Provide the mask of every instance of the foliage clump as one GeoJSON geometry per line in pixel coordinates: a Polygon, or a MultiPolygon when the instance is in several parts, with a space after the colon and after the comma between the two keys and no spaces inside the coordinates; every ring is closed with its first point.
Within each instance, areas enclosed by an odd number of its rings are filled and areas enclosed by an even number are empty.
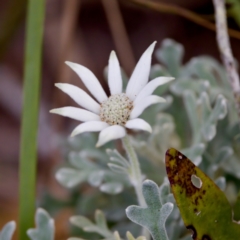
{"type": "MultiPolygon", "coordinates": [[[[74,208],[77,215],[70,218],[70,223],[75,226],[72,230],[73,240],[82,239],[112,239],[119,240],[127,235],[127,240],[133,240],[135,236],[142,236],[136,239],[149,239],[149,231],[154,239],[186,240],[191,238],[188,231],[185,227],[168,182],[165,169],[165,154],[168,148],[173,147],[177,149],[185,155],[214,181],[226,195],[231,205],[235,205],[234,219],[239,221],[239,196],[237,199],[240,183],[240,129],[237,115],[234,106],[234,101],[224,68],[218,61],[208,56],[197,56],[183,64],[184,48],[181,44],[166,38],[156,52],[156,58],[160,62],[152,66],[150,79],[160,76],[174,76],[176,80],[156,89],[154,94],[164,96],[167,101],[163,104],[150,107],[140,116],[153,126],[153,134],[140,133],[132,136],[131,141],[139,157],[142,173],[142,180],[147,179],[143,184],[144,206],[139,206],[132,187],[133,169],[121,145],[115,145],[111,142],[101,148],[95,149],[96,134],[84,134],[67,140],[64,148],[68,151],[66,165],[59,167],[56,173],[56,178],[60,184],[69,189],[70,193],[69,200],[65,202],[55,199],[49,195],[44,198],[41,205],[53,215],[63,207],[68,206],[74,208]],[[127,218],[149,230],[148,232],[130,221],[127,218]],[[127,208],[127,217],[124,213],[127,208]]],[[[54,230],[54,226],[48,214],[39,210],[36,216],[42,215],[46,224],[41,224],[40,218],[36,230],[29,230],[29,235],[33,240],[33,234],[38,235],[39,226],[48,230],[50,240],[54,230]]],[[[8,226],[10,239],[13,228],[8,226]]],[[[124,81],[126,86],[127,78],[123,71],[124,81]]]]}

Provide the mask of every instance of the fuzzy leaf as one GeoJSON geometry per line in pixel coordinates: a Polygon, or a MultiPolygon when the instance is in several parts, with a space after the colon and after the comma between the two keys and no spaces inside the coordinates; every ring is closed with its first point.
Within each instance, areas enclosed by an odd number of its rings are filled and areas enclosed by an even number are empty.
{"type": "Polygon", "coordinates": [[[225,98],[221,95],[220,94],[217,98],[216,103],[213,110],[211,114],[211,122],[217,122],[215,121],[220,120],[222,119],[226,116],[227,112],[227,103],[225,98]]]}
{"type": "Polygon", "coordinates": [[[160,64],[156,64],[152,66],[150,72],[150,79],[152,79],[156,78],[160,76],[171,76],[171,75],[165,67],[160,64]]]}
{"type": "Polygon", "coordinates": [[[100,186],[100,190],[105,193],[112,194],[114,195],[119,193],[122,192],[123,188],[123,185],[121,183],[117,182],[107,182],[109,183],[105,183],[100,186]]]}
{"type": "Polygon", "coordinates": [[[159,61],[165,64],[169,71],[172,76],[177,77],[179,74],[182,60],[184,52],[183,46],[173,40],[169,39],[165,39],[162,43],[161,48],[156,51],[156,56],[159,61]]]}
{"type": "Polygon", "coordinates": [[[146,237],[142,236],[138,237],[139,238],[134,238],[132,234],[128,231],[126,235],[128,240],[146,240],[146,237]]]}
{"type": "Polygon", "coordinates": [[[78,135],[75,137],[74,138],[70,137],[67,140],[68,146],[74,151],[78,151],[82,149],[89,149],[89,146],[94,146],[96,143],[96,136],[94,134],[87,132],[85,133],[81,133],[83,134],[78,135]]]}
{"type": "Polygon", "coordinates": [[[210,101],[208,96],[206,92],[203,92],[201,95],[200,100],[202,104],[201,103],[201,107],[202,115],[201,113],[203,127],[201,128],[203,136],[206,141],[211,141],[214,137],[216,134],[216,127],[217,121],[222,119],[226,116],[227,112],[227,106],[226,99],[221,95],[218,96],[215,104],[213,110],[211,110],[210,101]]]}
{"type": "Polygon", "coordinates": [[[10,221],[12,222],[9,222],[3,226],[2,230],[0,232],[0,240],[11,240],[14,232],[16,228],[16,223],[14,221],[10,221]]]}
{"type": "Polygon", "coordinates": [[[205,56],[200,56],[202,57],[195,57],[193,58],[187,63],[185,71],[186,71],[185,75],[195,76],[196,78],[196,76],[200,79],[207,79],[210,83],[212,88],[213,87],[218,86],[217,80],[216,77],[216,71],[220,77],[224,76],[224,73],[221,67],[213,58],[205,56]]]}
{"type": "Polygon", "coordinates": [[[221,166],[224,170],[224,171],[233,175],[239,179],[240,179],[240,162],[238,156],[237,157],[234,153],[233,157],[228,160],[227,164],[221,164],[221,166]]]}
{"type": "Polygon", "coordinates": [[[202,92],[200,96],[201,110],[201,114],[202,122],[204,123],[208,121],[208,118],[211,113],[211,105],[209,97],[207,93],[206,92],[202,92]]]}
{"type": "Polygon", "coordinates": [[[193,231],[193,235],[192,238],[196,240],[209,239],[220,240],[240,239],[240,225],[233,221],[232,216],[232,210],[224,193],[217,187],[213,181],[209,178],[186,157],[175,149],[171,148],[166,152],[166,167],[168,176],[171,186],[173,192],[183,220],[187,228],[193,231]],[[194,186],[192,180],[191,181],[193,175],[200,179],[201,183],[200,187],[194,186]]]}
{"type": "Polygon", "coordinates": [[[108,230],[106,219],[102,211],[98,210],[96,210],[95,213],[95,219],[97,226],[98,226],[102,229],[106,229],[104,230],[109,231],[109,228],[108,230]]]}
{"type": "Polygon", "coordinates": [[[170,193],[169,183],[164,182],[159,188],[160,200],[162,205],[163,205],[168,202],[168,198],[170,193]]]}
{"type": "Polygon", "coordinates": [[[146,208],[141,207],[137,206],[131,206],[126,209],[126,213],[128,218],[132,221],[148,229],[152,236],[156,240],[167,240],[168,238],[165,227],[166,220],[172,211],[173,209],[173,204],[168,202],[162,206],[160,198],[159,189],[155,182],[146,179],[143,183],[143,193],[147,206],[146,208]]]}
{"type": "Polygon", "coordinates": [[[220,149],[219,150],[218,154],[214,163],[218,165],[226,163],[227,160],[232,156],[234,152],[232,148],[228,146],[225,146],[220,149]]]}
{"type": "Polygon", "coordinates": [[[187,112],[193,134],[194,138],[194,142],[198,142],[200,135],[199,137],[199,132],[200,124],[197,109],[197,101],[196,96],[194,92],[190,90],[186,90],[185,92],[184,90],[184,102],[187,112]]]}
{"type": "Polygon", "coordinates": [[[29,229],[27,232],[27,233],[31,240],[53,240],[54,238],[55,227],[54,226],[54,221],[44,209],[39,208],[36,213],[35,215],[36,229],[29,229]]]}
{"type": "Polygon", "coordinates": [[[190,89],[195,92],[198,93],[200,93],[204,91],[208,91],[210,86],[209,82],[205,80],[199,80],[187,78],[188,79],[182,78],[180,79],[179,79],[173,83],[172,83],[170,88],[171,90],[175,95],[182,96],[183,94],[186,89],[190,89]]]}
{"type": "Polygon", "coordinates": [[[115,231],[114,234],[114,240],[121,240],[121,238],[118,232],[119,231],[115,231]]]}
{"type": "MultiPolygon", "coordinates": [[[[171,75],[164,66],[163,66],[159,64],[156,64],[152,66],[150,72],[150,79],[154,79],[158,77],[164,76],[168,76],[171,77],[171,75]]],[[[170,82],[156,88],[153,93],[155,95],[161,96],[162,95],[168,90],[172,83],[170,82]]]]}
{"type": "Polygon", "coordinates": [[[120,165],[121,165],[126,168],[129,168],[130,166],[129,162],[115,149],[114,150],[110,149],[107,149],[106,151],[109,156],[111,161],[119,164],[120,165]]]}
{"type": "Polygon", "coordinates": [[[96,210],[95,214],[95,218],[96,224],[95,224],[85,217],[81,216],[74,216],[70,218],[70,222],[74,225],[82,229],[87,232],[94,232],[99,234],[104,237],[108,238],[113,236],[112,232],[108,229],[106,222],[105,216],[104,215],[100,210],[96,210]]]}
{"type": "Polygon", "coordinates": [[[93,149],[83,149],[79,154],[80,157],[88,161],[90,165],[91,163],[93,167],[96,166],[93,162],[89,161],[89,159],[97,159],[105,163],[106,161],[107,163],[107,158],[104,152],[103,153],[100,149],[96,149],[92,148],[93,149]]]}
{"type": "Polygon", "coordinates": [[[56,178],[60,184],[61,183],[64,186],[70,188],[71,188],[81,183],[86,180],[89,173],[90,172],[85,171],[81,171],[70,168],[62,168],[58,170],[56,174],[56,178]]]}
{"type": "Polygon", "coordinates": [[[116,164],[109,163],[108,165],[110,169],[114,172],[122,174],[128,174],[129,172],[129,170],[124,167],[122,167],[116,164]]]}
{"type": "Polygon", "coordinates": [[[220,177],[215,180],[215,184],[223,191],[225,190],[226,186],[226,181],[225,177],[220,177]]]}
{"type": "MultiPolygon", "coordinates": [[[[142,236],[138,237],[139,238],[134,238],[132,234],[128,231],[126,234],[127,238],[127,240],[146,240],[146,237],[142,236]]],[[[114,232],[114,236],[113,240],[118,240],[122,240],[118,232],[116,231],[114,232]]],[[[106,239],[108,240],[112,240],[113,239],[106,239]]]]}
{"type": "Polygon", "coordinates": [[[78,152],[71,152],[69,155],[69,161],[71,164],[73,166],[79,169],[96,169],[97,167],[94,163],[90,162],[86,157],[86,151],[81,151],[80,153],[78,152]]]}
{"type": "Polygon", "coordinates": [[[194,91],[190,90],[185,90],[183,95],[185,107],[186,108],[190,124],[192,130],[193,140],[193,144],[197,144],[203,141],[211,141],[215,137],[216,133],[216,129],[217,121],[222,119],[226,116],[227,112],[227,108],[226,99],[221,95],[218,96],[213,109],[212,109],[208,94],[206,92],[202,92],[198,100],[194,91]]]}
{"type": "Polygon", "coordinates": [[[88,177],[88,181],[91,186],[95,186],[96,187],[100,186],[100,185],[102,182],[104,178],[105,173],[104,171],[99,169],[99,170],[94,171],[91,173],[90,174],[88,177]]]}

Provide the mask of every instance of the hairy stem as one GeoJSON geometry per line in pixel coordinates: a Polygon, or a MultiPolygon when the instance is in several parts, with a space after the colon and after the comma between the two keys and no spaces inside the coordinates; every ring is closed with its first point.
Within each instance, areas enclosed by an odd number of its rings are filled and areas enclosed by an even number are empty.
{"type": "Polygon", "coordinates": [[[235,99],[236,106],[238,114],[240,121],[240,89],[239,76],[237,72],[236,67],[233,56],[229,40],[229,38],[227,30],[226,13],[225,4],[224,0],[213,0],[214,5],[215,9],[216,27],[217,31],[217,41],[219,49],[221,53],[222,57],[228,76],[230,83],[235,99]]]}
{"type": "Polygon", "coordinates": [[[123,144],[128,156],[131,166],[131,177],[132,183],[135,189],[138,200],[140,206],[145,207],[146,205],[142,192],[142,176],[139,161],[137,157],[136,153],[132,145],[131,144],[130,139],[128,135],[126,135],[122,140],[123,144]]]}
{"type": "MultiPolygon", "coordinates": [[[[122,140],[123,145],[126,151],[130,162],[131,168],[131,174],[130,178],[131,178],[133,186],[134,186],[138,201],[139,205],[142,207],[146,207],[146,203],[142,192],[142,177],[140,165],[135,151],[132,145],[131,146],[130,138],[127,134],[122,140]]],[[[143,227],[142,235],[146,237],[146,239],[150,239],[150,234],[148,230],[144,228],[143,227]]]]}

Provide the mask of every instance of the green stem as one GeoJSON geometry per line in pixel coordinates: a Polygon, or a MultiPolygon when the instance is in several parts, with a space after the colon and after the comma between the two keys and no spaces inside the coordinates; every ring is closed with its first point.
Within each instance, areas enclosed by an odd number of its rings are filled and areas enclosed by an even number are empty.
{"type": "MultiPolygon", "coordinates": [[[[131,168],[131,173],[130,178],[132,181],[133,186],[134,186],[138,201],[139,205],[142,207],[146,207],[146,203],[142,192],[142,177],[140,165],[135,151],[132,145],[131,146],[130,138],[127,134],[122,140],[123,144],[128,156],[130,162],[131,168]]],[[[146,237],[146,239],[150,239],[150,234],[148,230],[144,228],[143,227],[142,235],[146,237]]]]}
{"type": "Polygon", "coordinates": [[[23,109],[21,129],[21,138],[20,161],[19,178],[20,176],[19,198],[20,202],[19,217],[19,239],[23,240],[27,240],[28,238],[26,234],[27,229],[34,227],[35,197],[36,174],[37,152],[37,141],[38,119],[39,98],[40,82],[41,62],[42,48],[43,30],[45,6],[45,0],[29,0],[28,5],[27,19],[26,38],[25,54],[24,77],[24,90],[23,109]]]}
{"type": "Polygon", "coordinates": [[[131,165],[131,178],[133,186],[134,186],[138,201],[140,206],[145,207],[146,205],[142,192],[142,176],[139,162],[135,151],[131,144],[130,139],[128,135],[126,135],[122,140],[124,147],[128,155],[129,160],[131,165]]]}

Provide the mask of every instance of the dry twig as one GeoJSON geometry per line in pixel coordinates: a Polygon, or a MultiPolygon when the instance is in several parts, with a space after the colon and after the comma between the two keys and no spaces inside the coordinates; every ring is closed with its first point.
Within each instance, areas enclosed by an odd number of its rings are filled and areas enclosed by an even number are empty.
{"type": "MultiPolygon", "coordinates": [[[[71,56],[73,52],[74,38],[76,33],[77,19],[81,2],[82,1],[76,0],[66,1],[64,3],[62,18],[61,21],[61,25],[59,51],[59,56],[58,69],[56,78],[58,82],[66,82],[70,83],[70,75],[72,72],[69,67],[68,69],[64,62],[71,56]]],[[[60,105],[66,105],[68,100],[67,96],[60,91],[56,89],[53,96],[53,106],[60,105]]],[[[53,117],[55,129],[58,130],[62,128],[63,121],[58,118],[53,117]]]]}
{"type": "Polygon", "coordinates": [[[130,75],[135,65],[135,61],[130,43],[124,24],[120,10],[117,0],[112,0],[110,1],[106,0],[102,0],[102,2],[108,21],[111,32],[113,37],[120,60],[124,68],[128,75],[130,75]]]}
{"type": "MultiPolygon", "coordinates": [[[[183,8],[179,6],[168,4],[166,3],[154,2],[147,0],[127,0],[127,2],[129,2],[137,4],[148,8],[156,11],[173,14],[181,16],[193,22],[206,28],[211,30],[216,31],[216,29],[215,25],[208,20],[205,19],[199,15],[195,13],[183,8]]],[[[228,29],[228,34],[232,37],[238,39],[240,39],[240,32],[232,29],[228,29]]]]}

